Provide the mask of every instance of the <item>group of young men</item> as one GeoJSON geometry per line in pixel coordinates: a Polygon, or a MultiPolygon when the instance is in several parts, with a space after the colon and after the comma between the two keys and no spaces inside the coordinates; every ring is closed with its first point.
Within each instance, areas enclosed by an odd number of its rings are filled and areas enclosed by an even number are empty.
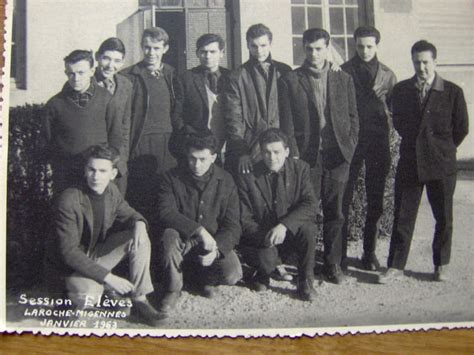
{"type": "MultiPolygon", "coordinates": [[[[328,282],[342,283],[347,266],[347,217],[360,167],[365,164],[367,207],[362,264],[367,271],[380,269],[375,250],[383,208],[385,180],[390,166],[389,134],[393,125],[402,138],[395,190],[395,217],[387,271],[379,277],[382,284],[403,275],[423,188],[425,184],[436,221],[433,253],[436,281],[444,279],[443,266],[449,263],[452,228],[452,200],[455,183],[456,149],[468,132],[468,116],[462,90],[435,72],[437,49],[427,41],[415,42],[411,51],[416,76],[396,84],[395,74],[376,57],[380,34],[374,27],[359,27],[354,34],[356,55],[341,67],[329,62],[330,36],[324,29],[311,28],[303,33],[304,64],[295,70],[271,58],[272,33],[264,24],[251,25],[246,36],[250,59],[232,72],[220,66],[226,43],[218,34],[205,34],[198,39],[195,50],[201,65],[178,76],[172,67],[161,61],[168,48],[168,34],[158,27],[145,30],[141,40],[144,60],[121,71],[126,49],[118,37],[105,40],[95,55],[96,69],[91,51],[75,50],[64,59],[68,83],[46,105],[44,123],[47,151],[52,167],[55,202],[53,231],[47,241],[45,270],[48,289],[64,291],[80,309],[94,303],[106,289],[130,297],[141,321],[154,325],[173,312],[184,284],[211,299],[216,295],[216,284],[235,285],[243,276],[241,260],[250,270],[244,281],[257,292],[268,289],[271,277],[289,254],[297,254],[297,296],[304,301],[315,300],[314,275],[317,224],[323,222],[324,274],[328,282]],[[112,272],[123,258],[128,258],[129,271],[126,279],[112,272]],[[153,291],[153,280],[159,284],[159,301],[155,308],[146,297],[153,291]]],[[[293,277],[282,271],[279,276],[289,281],[293,277]]]]}

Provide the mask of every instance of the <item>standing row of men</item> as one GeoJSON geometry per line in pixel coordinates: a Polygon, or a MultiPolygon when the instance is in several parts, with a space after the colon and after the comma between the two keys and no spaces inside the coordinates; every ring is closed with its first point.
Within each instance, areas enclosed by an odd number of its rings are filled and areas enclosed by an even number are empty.
{"type": "Polygon", "coordinates": [[[363,267],[369,271],[380,268],[374,249],[383,208],[383,193],[390,162],[389,135],[393,123],[402,138],[401,155],[396,181],[395,217],[388,271],[379,277],[382,283],[400,276],[405,266],[421,193],[425,183],[436,220],[434,248],[435,279],[443,279],[442,266],[449,262],[452,227],[452,198],[455,182],[455,152],[468,130],[467,110],[461,89],[435,74],[436,48],[426,41],[417,42],[411,50],[416,76],[397,85],[394,73],[379,61],[376,54],[381,35],[374,27],[362,27],[355,30],[356,56],[340,68],[328,61],[330,35],[323,29],[309,29],[302,35],[306,61],[296,70],[271,58],[272,33],[264,24],[251,25],[246,35],[250,59],[232,73],[219,65],[224,52],[224,40],[214,33],[200,36],[196,48],[201,65],[179,76],[161,59],[168,49],[168,36],[162,28],[145,29],[142,38],[143,61],[117,74],[126,52],[122,42],[114,37],[105,41],[96,54],[98,65],[94,73],[92,53],[76,50],[64,59],[69,82],[46,106],[45,129],[53,170],[54,188],[58,195],[55,222],[47,258],[53,276],[61,269],[69,296],[80,306],[85,306],[87,298],[102,294],[104,285],[122,294],[131,292],[138,314],[149,324],[168,315],[177,303],[188,269],[191,281],[206,297],[213,297],[215,284],[235,284],[243,275],[235,249],[253,270],[248,281],[255,291],[265,290],[281,258],[294,251],[298,254],[297,293],[302,300],[314,300],[313,278],[316,222],[320,204],[323,212],[324,273],[329,282],[342,283],[346,266],[347,216],[360,166],[365,163],[368,207],[364,233],[363,267]],[[150,249],[146,225],[152,233],[152,244],[159,252],[157,271],[162,287],[158,312],[144,296],[152,290],[149,271],[150,249]],[[130,281],[114,275],[111,270],[127,254],[130,258],[130,281]],[[118,175],[116,184],[133,209],[110,182],[118,175]],[[83,154],[87,150],[83,182],[83,154]]]}

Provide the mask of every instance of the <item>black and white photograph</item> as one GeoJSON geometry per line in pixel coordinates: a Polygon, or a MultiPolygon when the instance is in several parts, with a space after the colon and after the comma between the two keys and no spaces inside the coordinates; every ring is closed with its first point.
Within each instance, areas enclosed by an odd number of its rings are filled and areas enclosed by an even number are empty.
{"type": "Polygon", "coordinates": [[[468,0],[69,0],[16,0],[8,1],[0,133],[0,262],[1,268],[0,331],[75,335],[286,337],[474,327],[474,135],[468,124],[474,113],[474,1],[468,0]]]}

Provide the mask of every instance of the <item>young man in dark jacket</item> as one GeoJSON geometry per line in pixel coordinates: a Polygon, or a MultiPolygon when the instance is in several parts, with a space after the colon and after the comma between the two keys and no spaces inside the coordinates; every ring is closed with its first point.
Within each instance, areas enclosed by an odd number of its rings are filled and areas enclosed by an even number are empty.
{"type": "Polygon", "coordinates": [[[361,167],[365,162],[365,182],[367,201],[367,214],[365,220],[362,265],[366,270],[377,270],[380,266],[375,253],[376,243],[379,233],[379,221],[383,212],[384,188],[391,161],[390,150],[390,130],[392,126],[389,104],[393,88],[396,83],[395,74],[385,65],[378,60],[377,53],[378,44],[380,40],[380,33],[376,28],[369,26],[356,28],[354,35],[354,39],[356,47],[356,53],[352,59],[342,65],[342,69],[352,77],[354,82],[360,124],[358,144],[351,163],[351,167],[343,204],[345,223],[343,230],[343,241],[342,266],[346,267],[347,242],[350,232],[350,226],[348,226],[348,213],[361,167]]]}
{"type": "Polygon", "coordinates": [[[281,127],[289,135],[291,156],[300,158],[309,163],[316,196],[321,200],[324,215],[323,228],[325,275],[330,282],[340,283],[344,278],[340,265],[342,253],[342,229],[344,222],[344,216],[342,212],[342,201],[349,173],[349,168],[358,138],[359,124],[353,79],[343,71],[336,72],[331,70],[331,63],[327,61],[330,37],[329,33],[323,29],[313,28],[303,32],[303,44],[306,56],[306,60],[304,64],[287,75],[280,83],[281,127]]]}
{"type": "Polygon", "coordinates": [[[95,82],[100,86],[107,89],[113,97],[111,101],[117,108],[122,128],[122,144],[120,154],[119,170],[120,174],[114,181],[119,188],[120,192],[125,196],[127,185],[127,165],[129,154],[130,131],[131,117],[131,109],[133,86],[129,79],[118,73],[123,64],[124,59],[126,52],[123,42],[118,38],[111,37],[105,40],[100,46],[95,55],[97,66],[94,76],[95,82]]]}
{"type": "Polygon", "coordinates": [[[175,141],[173,143],[180,152],[177,154],[186,155],[182,150],[183,144],[186,136],[197,132],[201,133],[210,130],[218,140],[218,162],[222,162],[221,150],[225,142],[224,102],[223,97],[223,92],[225,83],[230,73],[228,69],[224,68],[219,65],[221,60],[224,56],[225,43],[222,37],[217,34],[208,33],[199,37],[196,43],[196,54],[200,62],[200,65],[185,72],[180,79],[180,84],[176,89],[176,108],[174,114],[179,124],[180,129],[177,133],[175,141]],[[181,150],[179,146],[181,143],[181,150]]]}
{"type": "Polygon", "coordinates": [[[241,207],[241,221],[243,233],[239,248],[246,263],[255,269],[255,273],[250,281],[251,287],[258,291],[266,290],[270,282],[270,275],[276,268],[280,260],[279,255],[287,256],[291,253],[297,253],[298,259],[298,274],[297,293],[302,300],[311,301],[315,299],[315,292],[313,287],[314,275],[314,262],[317,227],[315,223],[316,219],[317,205],[310,177],[310,170],[308,164],[301,160],[288,158],[290,151],[286,135],[278,129],[272,128],[262,133],[259,141],[263,159],[255,165],[251,174],[240,174],[237,178],[241,207]]]}
{"type": "Polygon", "coordinates": [[[169,150],[169,141],[173,130],[179,127],[172,121],[175,104],[175,86],[176,77],[174,68],[167,64],[162,62],[163,56],[169,49],[169,37],[165,30],[159,27],[145,29],[142,35],[141,45],[144,56],[142,61],[121,71],[133,82],[132,114],[130,136],[129,178],[127,196],[129,203],[147,216],[151,213],[150,209],[154,199],[153,193],[156,189],[156,176],[176,165],[175,159],[169,150]]]}
{"type": "Polygon", "coordinates": [[[132,306],[142,321],[151,325],[156,325],[161,317],[148,301],[146,295],[153,291],[149,270],[151,249],[148,237],[146,221],[142,216],[129,206],[115,185],[111,182],[117,174],[116,166],[119,158],[115,151],[105,146],[91,146],[86,153],[86,162],[84,170],[85,180],[82,184],[67,189],[58,197],[53,214],[53,230],[46,243],[45,284],[50,292],[56,293],[54,297],[61,297],[64,290],[75,305],[80,309],[92,308],[99,304],[105,287],[123,295],[130,295],[132,299],[132,306]],[[111,270],[125,257],[129,257],[129,279],[114,274],[111,270]],[[120,223],[121,228],[111,232],[111,226],[115,223],[120,223]]]}
{"type": "Polygon", "coordinates": [[[162,277],[163,294],[159,310],[165,314],[170,314],[175,306],[183,287],[183,271],[185,279],[189,279],[189,284],[201,292],[203,296],[213,298],[216,292],[214,286],[220,284],[233,285],[242,278],[242,269],[234,248],[239,242],[241,231],[239,220],[240,214],[238,192],[231,175],[214,164],[217,157],[218,141],[211,133],[207,132],[190,136],[186,141],[187,165],[182,164],[161,176],[158,197],[156,202],[157,216],[156,221],[160,235],[159,244],[161,252],[159,260],[162,277]]]}
{"type": "Polygon", "coordinates": [[[112,101],[112,95],[105,89],[96,84],[92,79],[94,72],[94,60],[91,52],[83,50],[75,50],[64,58],[65,70],[68,80],[61,92],[52,97],[45,106],[42,129],[46,144],[46,155],[52,166],[53,174],[53,189],[56,195],[66,188],[81,181],[83,169],[81,155],[90,145],[108,144],[119,152],[122,148],[123,137],[119,111],[117,107],[112,101]]]}
{"type": "Polygon", "coordinates": [[[268,128],[279,127],[280,123],[278,100],[278,89],[277,82],[279,78],[291,71],[291,67],[283,63],[274,60],[271,55],[271,47],[273,38],[272,33],[268,27],[262,24],[257,24],[250,27],[246,34],[247,46],[249,50],[250,59],[232,73],[225,92],[226,106],[225,116],[227,133],[226,168],[230,171],[238,173],[248,173],[252,171],[252,164],[258,162],[261,158],[258,140],[259,135],[268,128]]]}

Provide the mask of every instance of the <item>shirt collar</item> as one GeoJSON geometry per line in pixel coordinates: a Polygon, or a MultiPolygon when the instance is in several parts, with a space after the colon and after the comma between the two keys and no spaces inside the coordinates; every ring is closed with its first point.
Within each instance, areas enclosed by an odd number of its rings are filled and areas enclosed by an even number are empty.
{"type": "MultiPolygon", "coordinates": [[[[263,63],[267,63],[271,65],[273,64],[273,62],[271,54],[271,52],[263,63]]],[[[249,61],[254,65],[256,66],[260,64],[260,62],[256,59],[252,57],[250,57],[249,61]]]]}
{"type": "Polygon", "coordinates": [[[94,95],[95,89],[94,84],[92,79],[91,82],[89,86],[85,92],[81,93],[72,89],[72,87],[67,83],[66,82],[65,88],[66,92],[68,95],[69,96],[76,96],[81,94],[83,95],[85,94],[91,97],[94,95]]]}
{"type": "Polygon", "coordinates": [[[436,75],[436,73],[433,77],[425,81],[426,80],[421,80],[418,76],[416,77],[418,85],[420,85],[420,88],[424,81],[425,82],[426,82],[430,88],[432,86],[434,81],[435,81],[436,75]]]}

